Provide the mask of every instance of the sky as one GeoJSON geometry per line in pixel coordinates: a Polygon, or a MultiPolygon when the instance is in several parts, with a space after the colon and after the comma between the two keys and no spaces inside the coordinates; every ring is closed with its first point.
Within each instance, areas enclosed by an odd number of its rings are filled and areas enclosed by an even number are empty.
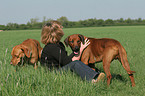
{"type": "Polygon", "coordinates": [[[145,19],[145,0],[1,0],[0,3],[0,25],[5,25],[9,23],[26,24],[32,18],[39,18],[40,23],[42,21],[44,16],[48,19],[52,19],[55,20],[63,16],[68,17],[66,18],[70,21],[76,21],[89,19],[93,18],[100,19],[105,19],[103,20],[109,19],[113,19],[113,20],[122,18],[126,19],[128,18],[135,19],[140,18],[145,19]]]}

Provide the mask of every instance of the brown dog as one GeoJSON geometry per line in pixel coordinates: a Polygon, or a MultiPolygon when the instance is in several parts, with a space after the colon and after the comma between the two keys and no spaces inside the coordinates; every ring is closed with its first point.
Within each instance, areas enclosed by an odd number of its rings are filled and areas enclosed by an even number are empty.
{"type": "Polygon", "coordinates": [[[14,47],[13,48],[11,53],[12,57],[10,64],[13,64],[15,66],[19,64],[22,64],[26,62],[32,64],[34,64],[34,68],[35,68],[38,61],[41,57],[41,53],[42,49],[39,42],[36,40],[32,39],[28,39],[24,41],[19,45],[17,45],[14,47]]]}
{"type": "MultiPolygon", "coordinates": [[[[131,71],[130,68],[127,58],[126,50],[124,48],[117,40],[106,38],[98,39],[92,38],[88,38],[89,42],[90,40],[90,45],[84,50],[81,56],[80,60],[84,63],[88,65],[91,64],[92,64],[94,68],[95,66],[94,64],[97,62],[101,62],[102,60],[103,64],[103,68],[106,74],[107,78],[107,85],[109,85],[112,77],[110,71],[110,64],[114,59],[118,59],[122,64],[122,65],[129,75],[130,78],[132,83],[132,86],[135,86],[134,77],[133,78],[133,73],[135,73],[135,71],[131,71]]],[[[67,46],[69,45],[74,52],[79,52],[81,42],[85,43],[84,42],[84,40],[86,37],[82,35],[78,34],[75,34],[68,36],[64,41],[67,46]]]]}

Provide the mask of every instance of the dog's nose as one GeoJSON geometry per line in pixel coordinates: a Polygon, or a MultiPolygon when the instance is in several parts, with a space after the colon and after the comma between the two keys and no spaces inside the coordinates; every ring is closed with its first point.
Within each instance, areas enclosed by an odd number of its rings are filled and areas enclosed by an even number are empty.
{"type": "Polygon", "coordinates": [[[77,46],[75,46],[75,50],[79,49],[79,47],[77,46]]]}

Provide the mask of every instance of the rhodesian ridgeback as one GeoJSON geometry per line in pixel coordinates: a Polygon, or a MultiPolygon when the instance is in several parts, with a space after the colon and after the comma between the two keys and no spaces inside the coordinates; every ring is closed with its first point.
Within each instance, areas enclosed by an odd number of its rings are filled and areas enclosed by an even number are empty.
{"type": "Polygon", "coordinates": [[[40,43],[36,40],[32,39],[28,39],[24,41],[19,45],[17,45],[14,47],[13,48],[11,53],[12,57],[10,64],[14,65],[14,66],[26,63],[26,62],[30,64],[34,64],[34,68],[37,67],[37,63],[40,58],[41,58],[41,54],[42,48],[40,45],[40,43]]]}
{"type": "Polygon", "coordinates": [[[135,71],[131,71],[130,68],[127,58],[127,54],[125,49],[124,48],[120,43],[119,41],[113,39],[107,38],[95,39],[97,38],[89,38],[82,35],[78,34],[75,34],[68,36],[64,41],[67,47],[69,45],[72,50],[77,53],[77,51],[78,53],[81,45],[81,42],[84,43],[84,41],[86,38],[90,41],[90,45],[82,52],[80,60],[84,63],[88,65],[93,65],[93,67],[95,67],[94,63],[101,62],[102,60],[103,64],[103,68],[105,73],[106,73],[107,79],[107,85],[110,85],[110,82],[112,77],[110,71],[110,64],[114,59],[118,59],[122,64],[122,65],[129,75],[130,78],[132,83],[132,87],[135,86],[135,82],[134,80],[133,73],[135,73],[135,71]]]}

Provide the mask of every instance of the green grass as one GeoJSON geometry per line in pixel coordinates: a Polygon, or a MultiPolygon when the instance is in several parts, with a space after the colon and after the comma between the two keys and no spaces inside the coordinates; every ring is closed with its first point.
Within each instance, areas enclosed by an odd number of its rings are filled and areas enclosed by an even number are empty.
{"type": "MultiPolygon", "coordinates": [[[[12,31],[8,31],[0,32],[0,96],[124,96],[134,96],[132,95],[139,96],[144,96],[145,94],[145,69],[144,71],[145,66],[144,61],[145,63],[145,26],[118,26],[114,27],[101,27],[79,28],[73,28],[63,29],[65,33],[64,38],[63,36],[62,41],[68,36],[72,34],[82,34],[89,37],[100,38],[113,38],[119,41],[123,45],[127,52],[128,58],[128,60],[130,64],[131,70],[136,71],[134,75],[136,86],[137,87],[131,87],[131,83],[129,77],[127,73],[118,61],[113,61],[111,64],[110,70],[113,77],[111,81],[111,83],[109,87],[105,86],[107,85],[106,80],[95,85],[94,85],[89,82],[81,80],[81,78],[75,74],[70,72],[60,74],[52,71],[52,72],[49,71],[39,65],[38,69],[35,70],[32,65],[27,65],[23,67],[19,68],[17,72],[13,71],[17,68],[15,67],[10,65],[12,47],[19,44],[28,38],[32,38],[37,40],[40,41],[40,38],[41,30],[26,30],[12,31]],[[118,74],[121,74],[122,77],[118,77],[118,74]]],[[[102,61],[101,63],[97,63],[96,65],[103,73],[102,61]]],[[[71,53],[71,49],[69,47],[65,49],[70,53],[71,53]]],[[[41,46],[43,47],[44,46],[41,42],[41,46]]]]}

